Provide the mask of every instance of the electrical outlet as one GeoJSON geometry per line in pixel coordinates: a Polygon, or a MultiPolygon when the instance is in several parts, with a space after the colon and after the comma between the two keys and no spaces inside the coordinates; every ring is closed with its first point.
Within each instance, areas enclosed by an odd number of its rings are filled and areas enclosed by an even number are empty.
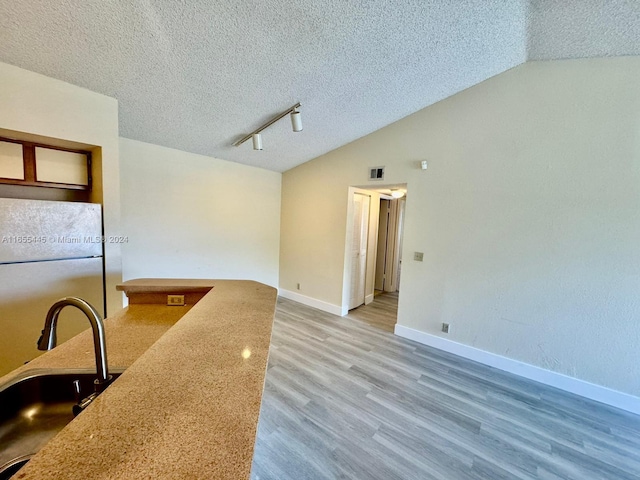
{"type": "Polygon", "coordinates": [[[422,262],[423,261],[423,257],[424,253],[422,252],[414,252],[414,260],[422,262]]]}
{"type": "Polygon", "coordinates": [[[297,283],[297,290],[300,290],[301,286],[300,288],[300,283],[297,283]]]}
{"type": "Polygon", "coordinates": [[[172,306],[184,306],[185,304],[184,295],[167,295],[167,305],[172,306]]]}
{"type": "Polygon", "coordinates": [[[450,324],[448,323],[442,323],[442,332],[445,333],[450,333],[450,324]]]}

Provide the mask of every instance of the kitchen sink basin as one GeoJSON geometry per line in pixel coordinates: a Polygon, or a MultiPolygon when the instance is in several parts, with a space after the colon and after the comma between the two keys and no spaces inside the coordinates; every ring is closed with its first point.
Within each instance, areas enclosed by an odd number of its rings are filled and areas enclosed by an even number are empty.
{"type": "MultiPolygon", "coordinates": [[[[39,370],[26,373],[0,386],[0,480],[8,479],[14,474],[55,435],[74,418],[73,408],[80,400],[73,382],[78,381],[80,389],[80,397],[84,398],[94,392],[93,382],[96,378],[95,370],[39,370]]],[[[109,372],[115,380],[122,372],[109,372]]]]}

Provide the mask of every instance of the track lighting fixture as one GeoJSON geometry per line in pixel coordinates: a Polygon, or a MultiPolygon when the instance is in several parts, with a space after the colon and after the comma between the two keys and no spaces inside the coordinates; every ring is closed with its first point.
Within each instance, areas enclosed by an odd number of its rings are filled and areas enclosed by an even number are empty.
{"type": "Polygon", "coordinates": [[[254,133],[253,135],[252,133],[253,149],[256,150],[261,150],[263,149],[262,142],[262,138],[260,133],[254,133]]]}
{"type": "Polygon", "coordinates": [[[253,150],[263,150],[261,132],[282,118],[289,114],[291,115],[291,122],[293,131],[298,132],[302,131],[302,125],[301,114],[297,109],[302,105],[298,103],[279,114],[257,129],[234,143],[233,146],[238,146],[252,138],[253,142],[253,150]]]}
{"type": "Polygon", "coordinates": [[[292,125],[292,128],[294,132],[299,132],[303,130],[302,126],[301,113],[295,109],[295,110],[291,112],[290,116],[292,125]]]}

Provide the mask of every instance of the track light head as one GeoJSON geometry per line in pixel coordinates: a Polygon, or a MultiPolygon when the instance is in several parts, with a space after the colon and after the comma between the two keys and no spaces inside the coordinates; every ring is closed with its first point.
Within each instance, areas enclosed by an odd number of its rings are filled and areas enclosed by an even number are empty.
{"type": "Polygon", "coordinates": [[[253,147],[254,150],[263,150],[262,138],[260,133],[256,133],[252,135],[253,147]]]}
{"type": "Polygon", "coordinates": [[[299,132],[303,130],[301,117],[301,113],[296,109],[296,110],[292,111],[290,115],[291,118],[292,128],[294,132],[299,132]]]}

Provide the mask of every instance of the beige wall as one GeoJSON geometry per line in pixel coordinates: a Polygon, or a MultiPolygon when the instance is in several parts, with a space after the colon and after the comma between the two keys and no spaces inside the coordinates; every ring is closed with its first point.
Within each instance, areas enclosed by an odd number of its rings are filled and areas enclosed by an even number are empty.
{"type": "MultiPolygon", "coordinates": [[[[6,64],[0,63],[0,135],[52,144],[67,145],[83,145],[93,151],[95,181],[92,201],[102,204],[105,235],[118,235],[120,226],[120,210],[118,138],[118,106],[116,100],[67,83],[6,64]]],[[[115,290],[115,285],[121,281],[121,257],[119,244],[105,243],[107,311],[112,313],[122,307],[122,294],[115,290]]]]}
{"type": "Polygon", "coordinates": [[[278,286],[278,267],[279,259],[281,174],[266,170],[122,138],[120,142],[122,207],[123,231],[129,242],[123,245],[123,276],[127,279],[142,277],[217,278],[250,279],[274,286],[278,286]]]}
{"type": "Polygon", "coordinates": [[[640,395],[640,362],[636,361],[640,335],[640,88],[640,57],[526,63],[339,149],[283,174],[280,264],[280,287],[292,291],[300,281],[302,294],[336,306],[342,301],[346,223],[349,185],[367,185],[367,166],[387,165],[385,183],[408,183],[399,320],[401,325],[440,337],[441,322],[451,323],[452,331],[446,339],[635,395],[640,395]],[[424,263],[413,261],[413,251],[424,251],[424,263]],[[419,160],[428,160],[429,169],[421,172],[419,160]]]}

